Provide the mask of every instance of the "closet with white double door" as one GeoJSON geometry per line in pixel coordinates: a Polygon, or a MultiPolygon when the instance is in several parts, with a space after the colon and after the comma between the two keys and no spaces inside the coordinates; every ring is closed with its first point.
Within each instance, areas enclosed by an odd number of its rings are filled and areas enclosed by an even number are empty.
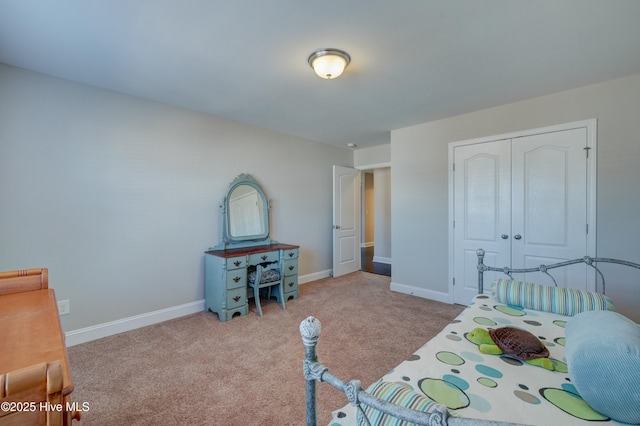
{"type": "MultiPolygon", "coordinates": [[[[596,119],[492,137],[451,143],[449,147],[450,172],[449,177],[450,255],[449,266],[451,302],[467,305],[477,293],[477,248],[485,249],[485,264],[498,267],[527,268],[582,257],[586,255],[595,256],[595,227],[596,119]]],[[[568,268],[566,272],[553,274],[558,286],[592,290],[595,286],[594,274],[584,266],[568,268]]],[[[507,276],[496,273],[485,273],[485,292],[489,292],[492,279],[507,276]]],[[[552,279],[529,277],[537,282],[553,285],[552,279]]],[[[526,276],[519,275],[513,278],[527,280],[526,276]]]]}

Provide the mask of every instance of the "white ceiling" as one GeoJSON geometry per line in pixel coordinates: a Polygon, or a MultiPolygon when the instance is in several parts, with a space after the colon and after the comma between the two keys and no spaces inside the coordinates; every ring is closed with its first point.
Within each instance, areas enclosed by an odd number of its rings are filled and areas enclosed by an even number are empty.
{"type": "Polygon", "coordinates": [[[633,74],[640,73],[640,0],[226,0],[0,0],[0,62],[98,87],[187,108],[342,147],[351,141],[360,148],[389,143],[390,130],[633,74]],[[306,61],[309,53],[325,46],[346,50],[353,60],[341,78],[329,81],[316,77],[306,61]]]}

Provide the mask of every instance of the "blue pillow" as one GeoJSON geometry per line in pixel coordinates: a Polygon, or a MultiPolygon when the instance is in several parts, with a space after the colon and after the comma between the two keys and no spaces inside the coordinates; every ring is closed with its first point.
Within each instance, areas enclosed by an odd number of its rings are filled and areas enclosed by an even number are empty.
{"type": "Polygon", "coordinates": [[[640,423],[640,325],[617,313],[610,311],[588,311],[576,315],[568,321],[566,328],[566,358],[570,378],[583,399],[595,410],[617,421],[634,424],[640,423]]]}
{"type": "MultiPolygon", "coordinates": [[[[399,406],[412,409],[417,411],[428,412],[437,404],[434,401],[412,391],[406,384],[395,382],[384,382],[380,380],[370,385],[367,392],[374,396],[399,406]]],[[[363,404],[364,412],[371,425],[384,426],[398,426],[407,425],[408,423],[402,420],[383,413],[372,407],[363,404]]],[[[363,413],[358,409],[357,416],[357,424],[364,424],[362,417],[363,413]]]]}
{"type": "Polygon", "coordinates": [[[585,311],[594,310],[614,310],[613,304],[608,297],[595,292],[530,283],[508,279],[497,279],[492,284],[492,293],[497,301],[504,304],[569,316],[585,311]]]}

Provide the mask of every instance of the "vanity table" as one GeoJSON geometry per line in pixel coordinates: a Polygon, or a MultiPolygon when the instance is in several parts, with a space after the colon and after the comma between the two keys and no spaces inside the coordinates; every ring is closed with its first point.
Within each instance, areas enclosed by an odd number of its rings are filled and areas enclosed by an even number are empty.
{"type": "Polygon", "coordinates": [[[278,291],[274,295],[284,310],[285,302],[299,297],[298,284],[298,264],[299,246],[279,243],[269,238],[269,219],[270,203],[260,186],[250,175],[242,174],[233,181],[221,206],[222,212],[222,239],[221,243],[205,252],[205,310],[217,313],[220,321],[227,321],[236,316],[248,315],[248,300],[255,295],[248,285],[251,274],[255,276],[258,266],[268,265],[280,280],[276,284],[282,286],[283,301],[278,291]]]}
{"type": "Polygon", "coordinates": [[[253,296],[247,285],[248,271],[261,263],[278,261],[283,265],[284,287],[284,302],[298,298],[298,279],[297,275],[299,246],[276,243],[271,245],[221,250],[212,250],[205,252],[205,291],[206,295],[205,308],[217,313],[221,321],[226,321],[237,315],[242,316],[248,314],[248,299],[253,296]]]}

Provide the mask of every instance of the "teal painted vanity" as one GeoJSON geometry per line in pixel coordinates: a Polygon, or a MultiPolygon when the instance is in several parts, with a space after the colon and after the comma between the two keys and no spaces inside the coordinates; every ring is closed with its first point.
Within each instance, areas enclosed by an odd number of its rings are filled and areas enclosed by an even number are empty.
{"type": "Polygon", "coordinates": [[[299,297],[298,284],[298,264],[299,246],[279,243],[269,238],[269,218],[270,204],[262,189],[250,175],[242,174],[233,181],[221,206],[222,212],[222,231],[223,239],[219,245],[205,252],[205,310],[217,313],[220,321],[227,321],[236,316],[248,315],[249,309],[249,299],[254,296],[258,314],[262,315],[260,300],[260,294],[265,294],[269,298],[274,297],[284,310],[285,302],[299,297]]]}
{"type": "Polygon", "coordinates": [[[277,243],[264,246],[218,250],[212,250],[205,252],[205,288],[206,298],[205,305],[207,310],[217,313],[221,321],[226,321],[237,315],[244,315],[248,314],[249,298],[253,296],[253,291],[248,286],[248,276],[259,264],[277,262],[281,265],[283,282],[276,285],[283,285],[284,301],[279,296],[275,296],[279,303],[294,299],[299,297],[297,272],[298,266],[298,254],[299,246],[277,243]]]}

